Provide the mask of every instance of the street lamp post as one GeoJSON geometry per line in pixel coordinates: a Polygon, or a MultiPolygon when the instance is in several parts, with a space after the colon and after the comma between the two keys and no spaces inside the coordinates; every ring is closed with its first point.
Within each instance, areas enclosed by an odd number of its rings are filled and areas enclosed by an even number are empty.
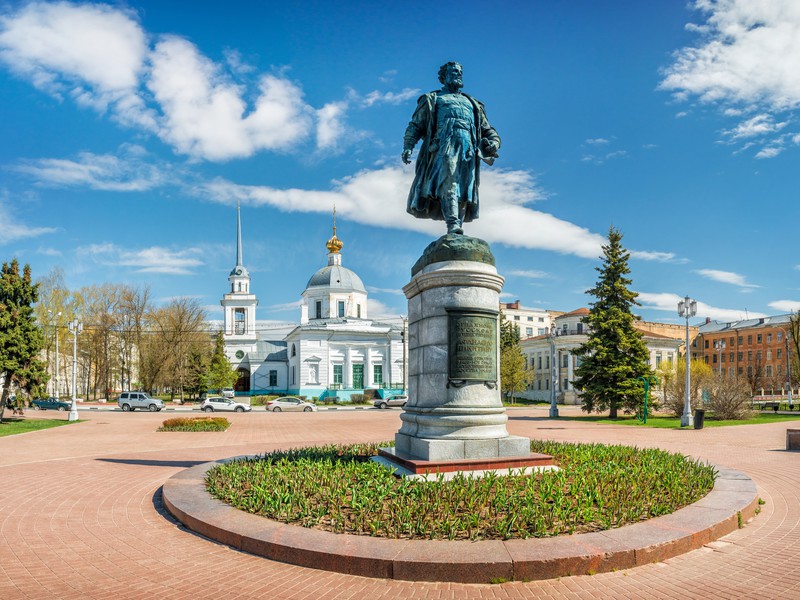
{"type": "Polygon", "coordinates": [[[686,296],[678,305],[678,313],[680,317],[684,317],[686,321],[685,346],[685,381],[684,410],[681,419],[681,427],[693,426],[694,420],[691,410],[690,399],[690,347],[689,324],[689,319],[697,314],[697,305],[696,301],[686,296]]]}
{"type": "Polygon", "coordinates": [[[789,342],[790,332],[787,329],[785,338],[786,348],[786,365],[787,383],[788,395],[787,400],[790,407],[793,405],[792,390],[791,366],[790,357],[790,347],[789,342]]]}
{"type": "Polygon", "coordinates": [[[718,352],[718,366],[719,372],[720,377],[722,374],[722,367],[721,362],[722,351],[726,348],[726,344],[724,340],[718,340],[714,342],[714,346],[718,352]]]}
{"type": "MultiPolygon", "coordinates": [[[[58,326],[58,321],[62,313],[58,312],[55,318],[54,324],[55,338],[55,363],[54,386],[54,396],[57,400],[59,397],[59,349],[58,326]]],[[[48,314],[52,317],[52,311],[48,309],[48,314]]]]}
{"type": "Polygon", "coordinates": [[[82,332],[83,327],[81,322],[75,317],[68,325],[69,332],[73,333],[73,351],[72,374],[72,398],[70,410],[68,418],[69,421],[78,421],[76,386],[77,354],[77,335],[82,332]]]}
{"type": "Polygon", "coordinates": [[[558,375],[556,357],[555,341],[558,334],[555,326],[551,326],[548,333],[551,345],[551,358],[550,362],[551,370],[551,404],[549,414],[550,419],[559,417],[559,413],[557,405],[556,388],[558,379],[558,375]]]}

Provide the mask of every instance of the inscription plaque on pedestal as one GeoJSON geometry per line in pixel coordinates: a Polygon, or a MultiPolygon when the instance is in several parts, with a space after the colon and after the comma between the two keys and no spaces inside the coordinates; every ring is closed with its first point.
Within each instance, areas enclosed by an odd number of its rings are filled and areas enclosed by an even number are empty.
{"type": "Polygon", "coordinates": [[[481,381],[492,387],[498,381],[497,348],[498,326],[498,311],[448,308],[448,385],[460,386],[469,381],[481,381]]]}

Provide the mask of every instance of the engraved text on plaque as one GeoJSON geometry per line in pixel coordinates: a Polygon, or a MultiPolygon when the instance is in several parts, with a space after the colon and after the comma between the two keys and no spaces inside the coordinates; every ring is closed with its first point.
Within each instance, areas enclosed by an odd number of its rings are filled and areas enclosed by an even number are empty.
{"type": "Polygon", "coordinates": [[[447,309],[448,315],[449,358],[448,377],[451,381],[468,381],[497,382],[497,355],[498,313],[493,311],[447,309]]]}

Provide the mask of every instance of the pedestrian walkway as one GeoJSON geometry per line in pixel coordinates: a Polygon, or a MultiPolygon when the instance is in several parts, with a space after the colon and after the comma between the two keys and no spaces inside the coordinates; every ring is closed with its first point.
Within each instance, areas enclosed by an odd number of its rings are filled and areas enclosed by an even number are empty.
{"type": "Polygon", "coordinates": [[[245,554],[193,534],[175,522],[164,509],[159,490],[164,481],[182,469],[209,460],[303,445],[335,442],[378,441],[391,439],[400,424],[399,411],[335,411],[315,413],[251,413],[230,415],[233,426],[225,433],[156,433],[165,413],[81,412],[82,423],[0,439],[0,599],[32,598],[119,599],[136,598],[240,598],[349,600],[387,598],[748,598],[800,598],[800,577],[795,568],[800,558],[800,454],[784,451],[786,427],[800,427],[800,422],[692,430],[667,430],[548,420],[546,407],[509,411],[509,431],[513,434],[568,441],[586,441],[660,447],[744,471],[754,479],[765,502],[761,513],[749,525],[703,548],[663,562],[613,573],[565,577],[555,580],[485,584],[439,584],[365,578],[288,565],[245,554]]]}

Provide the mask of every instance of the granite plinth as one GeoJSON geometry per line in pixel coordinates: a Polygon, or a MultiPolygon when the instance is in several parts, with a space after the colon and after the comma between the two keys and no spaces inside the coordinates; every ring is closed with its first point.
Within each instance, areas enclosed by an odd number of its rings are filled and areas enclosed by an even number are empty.
{"type": "Polygon", "coordinates": [[[462,472],[473,471],[494,471],[524,469],[531,467],[555,466],[552,456],[544,454],[527,452],[520,455],[499,457],[463,457],[459,459],[439,460],[425,460],[399,451],[395,448],[381,448],[378,455],[391,463],[399,466],[413,474],[462,472]]]}
{"type": "Polygon", "coordinates": [[[424,461],[436,461],[482,459],[501,459],[510,457],[527,456],[530,452],[530,439],[524,437],[507,435],[503,437],[468,439],[428,438],[414,436],[399,432],[395,436],[395,445],[398,452],[405,456],[424,461]]]}

